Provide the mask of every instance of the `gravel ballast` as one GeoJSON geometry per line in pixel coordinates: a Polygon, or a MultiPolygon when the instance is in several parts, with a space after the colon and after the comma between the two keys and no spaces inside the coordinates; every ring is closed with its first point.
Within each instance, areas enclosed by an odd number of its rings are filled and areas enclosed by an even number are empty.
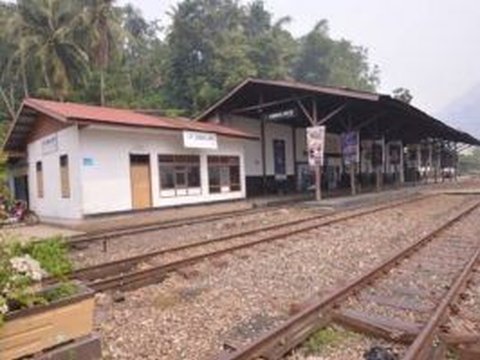
{"type": "Polygon", "coordinates": [[[450,196],[440,195],[431,198],[321,228],[268,244],[264,244],[223,256],[185,269],[168,277],[163,283],[141,289],[127,294],[124,302],[113,303],[109,295],[97,295],[96,327],[103,336],[105,358],[120,359],[208,359],[220,352],[225,341],[242,342],[248,341],[281,322],[288,317],[292,306],[302,302],[315,293],[324,291],[364,272],[389,255],[418,239],[440,224],[454,211],[473,201],[465,196],[450,196]]]}

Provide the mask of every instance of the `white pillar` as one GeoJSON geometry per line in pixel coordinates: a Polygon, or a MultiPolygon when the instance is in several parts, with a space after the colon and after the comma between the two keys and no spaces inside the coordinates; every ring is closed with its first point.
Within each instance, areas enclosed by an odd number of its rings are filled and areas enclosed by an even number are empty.
{"type": "Polygon", "coordinates": [[[400,181],[402,184],[405,183],[405,179],[404,164],[404,146],[402,141],[399,142],[400,146],[400,181]]]}

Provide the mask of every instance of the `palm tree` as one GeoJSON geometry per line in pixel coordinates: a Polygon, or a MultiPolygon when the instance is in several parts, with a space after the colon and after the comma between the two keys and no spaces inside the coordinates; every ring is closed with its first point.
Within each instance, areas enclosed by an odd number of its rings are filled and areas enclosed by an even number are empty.
{"type": "Polygon", "coordinates": [[[94,66],[99,70],[100,76],[100,101],[101,105],[105,105],[105,73],[114,55],[121,53],[123,44],[126,37],[125,32],[122,27],[121,10],[113,6],[114,0],[83,0],[82,2],[85,7],[84,18],[85,31],[89,33],[89,51],[93,60],[94,66]]]}
{"type": "Polygon", "coordinates": [[[70,91],[72,85],[85,82],[89,69],[88,55],[79,44],[73,41],[72,33],[81,25],[81,10],[74,2],[62,0],[18,0],[18,10],[10,22],[10,29],[18,35],[20,58],[32,61],[38,60],[46,87],[51,91],[56,98],[63,100],[70,91]]]}

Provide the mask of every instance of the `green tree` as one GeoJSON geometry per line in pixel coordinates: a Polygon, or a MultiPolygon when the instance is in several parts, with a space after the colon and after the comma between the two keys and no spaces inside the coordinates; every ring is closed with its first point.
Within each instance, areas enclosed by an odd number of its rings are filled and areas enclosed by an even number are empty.
{"type": "Polygon", "coordinates": [[[399,100],[408,104],[413,100],[413,96],[409,90],[405,88],[400,87],[393,90],[393,96],[394,98],[399,100]]]}
{"type": "Polygon", "coordinates": [[[329,77],[327,83],[334,86],[340,86],[359,90],[374,91],[378,85],[379,81],[378,74],[378,67],[371,68],[368,62],[368,54],[366,48],[355,46],[349,41],[343,39],[333,43],[328,57],[329,77]]]}
{"type": "Polygon", "coordinates": [[[359,90],[374,91],[378,85],[379,81],[378,68],[369,66],[367,50],[362,47],[355,46],[349,41],[343,39],[338,41],[331,39],[329,32],[328,22],[322,19],[314,28],[311,32],[299,40],[300,48],[293,66],[293,75],[295,79],[301,81],[319,85],[324,85],[346,87],[359,90]]]}
{"type": "Polygon", "coordinates": [[[81,46],[73,41],[71,35],[76,29],[81,20],[79,14],[80,9],[74,2],[58,0],[17,0],[17,10],[8,25],[18,37],[18,49],[20,59],[30,59],[30,64],[38,60],[45,86],[55,98],[63,100],[71,91],[72,87],[80,84],[85,81],[88,75],[88,55],[81,46]]]}
{"type": "Polygon", "coordinates": [[[272,16],[269,12],[265,10],[263,1],[257,0],[247,6],[245,12],[244,28],[248,41],[248,57],[255,67],[257,77],[267,79],[285,79],[289,77],[291,63],[296,50],[296,43],[290,33],[283,28],[292,20],[288,16],[280,19],[272,24],[272,16]]]}
{"type": "Polygon", "coordinates": [[[460,153],[459,158],[459,163],[458,165],[460,173],[465,174],[480,174],[480,147],[476,147],[471,151],[460,153]]]}
{"type": "MultiPolygon", "coordinates": [[[[166,88],[171,102],[174,106],[190,110],[196,110],[203,104],[213,101],[219,92],[223,91],[226,79],[214,71],[222,68],[220,56],[230,58],[228,54],[222,55],[218,48],[229,53],[237,51],[244,63],[244,54],[239,54],[243,49],[228,49],[229,44],[225,43],[226,38],[234,39],[235,43],[229,45],[235,48],[235,45],[243,47],[244,40],[239,37],[244,36],[241,30],[242,12],[236,1],[228,0],[186,0],[177,5],[172,14],[172,24],[167,36],[168,51],[165,69],[166,88]]],[[[233,73],[239,70],[232,66],[229,71],[233,73]]],[[[235,75],[229,74],[228,78],[235,78],[235,75]]],[[[239,71],[244,75],[244,68],[239,71]]]]}
{"type": "Polygon", "coordinates": [[[299,40],[299,50],[293,66],[293,75],[296,80],[314,84],[327,84],[330,77],[330,62],[331,64],[330,53],[333,46],[333,42],[329,37],[328,33],[329,29],[327,20],[323,20],[318,22],[312,31],[299,40]]]}
{"type": "Polygon", "coordinates": [[[88,34],[86,41],[88,47],[88,51],[93,61],[91,65],[98,71],[100,83],[99,92],[101,105],[105,105],[106,101],[105,96],[105,74],[107,69],[115,55],[120,55],[127,35],[125,30],[122,26],[121,13],[119,8],[113,6],[114,0],[82,0],[84,7],[84,23],[81,31],[88,34]]]}
{"type": "Polygon", "coordinates": [[[17,97],[25,96],[29,96],[29,81],[27,73],[27,62],[25,56],[26,52],[24,48],[25,42],[21,40],[11,27],[11,19],[15,17],[17,9],[16,4],[6,3],[0,3],[0,28],[4,29],[0,34],[0,94],[5,110],[11,120],[15,117],[17,97]]]}
{"type": "Polygon", "coordinates": [[[354,45],[347,40],[334,40],[329,35],[327,21],[320,21],[310,33],[296,40],[286,28],[290,18],[274,19],[261,0],[253,0],[245,5],[236,0],[182,0],[172,11],[170,28],[160,28],[157,22],[146,21],[141,12],[132,5],[120,6],[113,0],[19,0],[15,3],[0,1],[0,25],[4,31],[0,33],[0,110],[13,119],[18,105],[24,96],[48,97],[128,107],[159,108],[189,113],[203,108],[221,96],[230,88],[248,76],[270,79],[294,79],[311,83],[374,90],[378,82],[378,71],[369,65],[366,49],[354,45]]]}

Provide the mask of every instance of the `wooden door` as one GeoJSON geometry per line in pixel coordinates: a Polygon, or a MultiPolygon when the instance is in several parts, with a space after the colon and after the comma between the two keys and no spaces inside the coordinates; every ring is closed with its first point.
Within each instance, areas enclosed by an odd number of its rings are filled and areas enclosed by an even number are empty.
{"type": "Polygon", "coordinates": [[[133,209],[144,209],[152,206],[151,182],[150,165],[150,159],[149,155],[130,155],[131,189],[132,187],[132,201],[133,209]]]}

